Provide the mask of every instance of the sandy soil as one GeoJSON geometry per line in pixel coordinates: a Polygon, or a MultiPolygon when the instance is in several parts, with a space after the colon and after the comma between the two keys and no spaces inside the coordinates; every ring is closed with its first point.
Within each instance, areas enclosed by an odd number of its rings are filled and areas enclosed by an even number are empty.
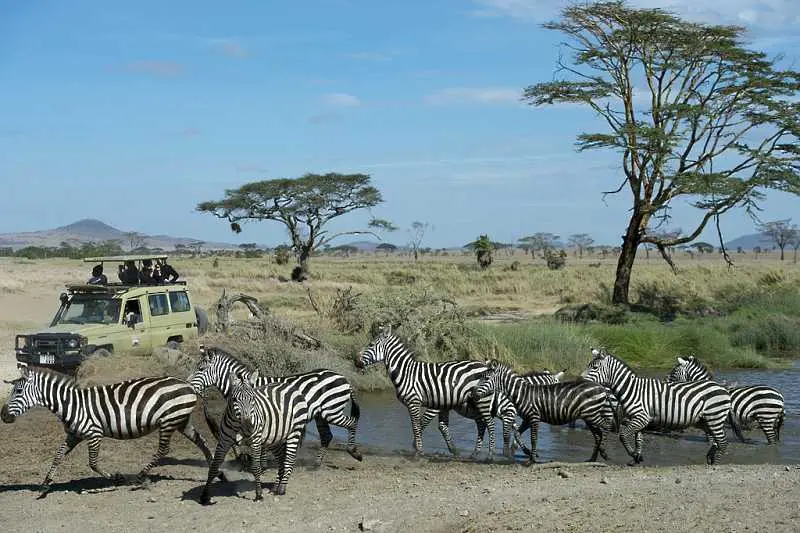
{"type": "MultiPolygon", "coordinates": [[[[11,424],[0,424],[0,515],[5,531],[78,531],[87,532],[128,531],[325,531],[387,531],[477,532],[535,529],[544,531],[795,531],[800,514],[800,468],[777,465],[737,466],[636,467],[554,463],[530,466],[462,461],[436,456],[414,460],[404,452],[380,453],[366,449],[364,462],[358,463],[335,445],[321,468],[313,468],[314,442],[306,443],[285,497],[267,494],[264,502],[253,502],[254,488],[251,475],[228,470],[231,481],[214,485],[214,506],[204,507],[197,502],[208,470],[198,450],[177,434],[169,458],[153,471],[148,487],[115,486],[99,477],[88,468],[86,445],[82,444],[60,465],[51,494],[37,501],[37,489],[63,436],[61,426],[52,414],[38,407],[11,424]]],[[[107,470],[133,474],[148,460],[157,445],[154,434],[131,442],[104,440],[99,461],[107,470]]],[[[264,486],[270,487],[275,470],[268,470],[264,486]]],[[[207,427],[198,419],[197,427],[208,436],[207,427]]]]}

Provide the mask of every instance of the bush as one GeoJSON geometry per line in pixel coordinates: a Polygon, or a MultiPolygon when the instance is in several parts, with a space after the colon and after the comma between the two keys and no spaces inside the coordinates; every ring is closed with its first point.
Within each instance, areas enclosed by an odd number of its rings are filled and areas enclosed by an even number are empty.
{"type": "Polygon", "coordinates": [[[279,265],[284,265],[288,264],[291,255],[288,247],[284,246],[280,246],[275,249],[274,258],[275,263],[279,265]]]}
{"type": "Polygon", "coordinates": [[[563,268],[566,264],[566,260],[567,256],[566,252],[562,249],[556,251],[552,249],[546,249],[544,252],[544,258],[546,262],[548,269],[553,270],[558,270],[563,268]]]}

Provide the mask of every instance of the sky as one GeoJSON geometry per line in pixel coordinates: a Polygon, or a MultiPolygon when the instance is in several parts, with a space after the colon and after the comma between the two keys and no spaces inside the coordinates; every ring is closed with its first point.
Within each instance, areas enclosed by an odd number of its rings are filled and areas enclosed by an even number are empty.
{"type": "MultiPolygon", "coordinates": [[[[619,245],[631,200],[627,194],[603,198],[602,191],[616,188],[621,178],[619,156],[604,151],[575,152],[575,135],[597,124],[591,113],[576,106],[529,107],[519,100],[523,87],[553,78],[561,36],[540,26],[556,17],[564,2],[553,0],[315,0],[304,2],[270,0],[106,2],[99,0],[0,2],[0,178],[4,199],[0,233],[47,229],[94,217],[119,229],[235,243],[254,242],[270,245],[288,241],[284,227],[275,221],[249,224],[236,236],[221,219],[194,211],[198,202],[223,198],[224,191],[254,180],[298,177],[308,172],[367,172],[386,201],[367,212],[339,217],[332,230],[362,229],[370,216],[391,220],[400,230],[382,237],[388,242],[405,245],[414,220],[431,224],[423,245],[434,247],[459,246],[487,232],[494,241],[511,242],[536,232],[589,233],[598,243],[619,245]]],[[[634,6],[667,8],[691,20],[747,26],[752,46],[796,65],[800,41],[800,2],[793,0],[634,0],[634,6]]],[[[797,197],[771,192],[764,204],[763,220],[791,218],[800,206],[797,197]]],[[[722,217],[726,238],[754,232],[754,222],[741,211],[722,217]]],[[[677,204],[671,227],[692,228],[698,217],[693,209],[677,204]]],[[[702,236],[714,243],[714,231],[702,236]]]]}

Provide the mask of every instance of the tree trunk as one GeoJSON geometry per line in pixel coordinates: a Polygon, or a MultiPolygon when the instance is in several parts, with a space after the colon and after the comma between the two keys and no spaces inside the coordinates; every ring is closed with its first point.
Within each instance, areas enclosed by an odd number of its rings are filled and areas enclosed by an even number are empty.
{"type": "Polygon", "coordinates": [[[783,261],[784,261],[784,246],[781,246],[780,249],[780,260],[783,261]]]}
{"type": "Polygon", "coordinates": [[[612,299],[612,304],[628,304],[628,295],[632,269],[637,251],[643,232],[642,225],[644,217],[637,209],[631,216],[626,232],[624,236],[617,267],[612,299]]]}

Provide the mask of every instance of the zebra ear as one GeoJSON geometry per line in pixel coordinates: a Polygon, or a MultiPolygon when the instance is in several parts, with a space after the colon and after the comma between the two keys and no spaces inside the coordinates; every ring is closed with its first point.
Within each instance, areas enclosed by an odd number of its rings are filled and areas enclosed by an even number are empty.
{"type": "Polygon", "coordinates": [[[689,361],[679,356],[678,355],[677,360],[678,364],[682,366],[683,366],[687,365],[689,361]]]}
{"type": "Polygon", "coordinates": [[[26,379],[29,377],[30,370],[27,364],[18,364],[18,368],[22,377],[26,379]]]}
{"type": "Polygon", "coordinates": [[[251,385],[249,386],[256,387],[257,385],[258,380],[259,376],[259,372],[258,369],[255,369],[254,371],[249,374],[247,382],[251,385]]]}
{"type": "Polygon", "coordinates": [[[558,381],[563,377],[565,373],[564,371],[561,371],[552,376],[554,379],[558,381]]]}

